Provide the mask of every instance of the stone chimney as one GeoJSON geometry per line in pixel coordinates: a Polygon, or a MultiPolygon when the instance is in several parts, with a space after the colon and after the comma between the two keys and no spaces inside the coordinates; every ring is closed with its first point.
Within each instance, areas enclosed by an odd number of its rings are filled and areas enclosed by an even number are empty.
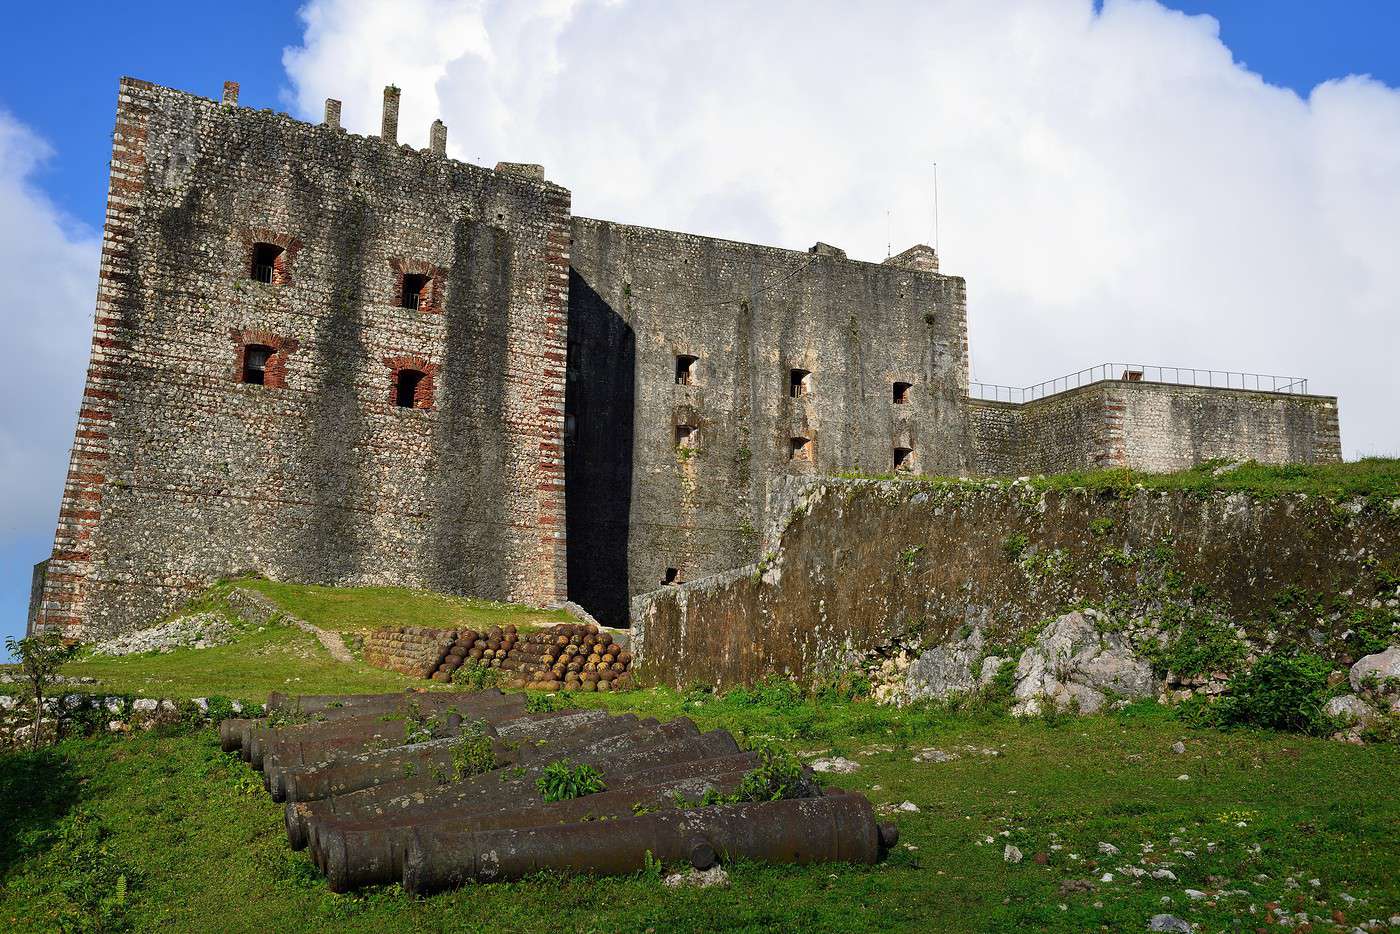
{"type": "Polygon", "coordinates": [[[400,89],[393,85],[385,86],[383,97],[381,139],[389,144],[397,144],[397,132],[400,98],[400,89]]]}

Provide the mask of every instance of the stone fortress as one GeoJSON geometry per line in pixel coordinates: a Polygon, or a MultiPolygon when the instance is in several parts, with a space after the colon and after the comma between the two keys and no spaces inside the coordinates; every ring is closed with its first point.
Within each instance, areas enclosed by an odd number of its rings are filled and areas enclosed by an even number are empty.
{"type": "Polygon", "coordinates": [[[880,263],[855,261],[825,243],[801,252],[573,216],[569,190],[545,179],[541,166],[501,163],[491,170],[446,158],[446,127],[435,121],[427,150],[397,143],[398,88],[386,88],[380,136],[345,133],[332,99],[319,126],[239,106],[233,82],[218,102],[126,77],[120,86],[91,357],[51,558],[37,566],[29,626],[89,640],[150,623],[216,579],[240,573],[331,585],[398,585],[543,605],[573,599],[609,624],[625,623],[630,596],[753,562],[770,513],[770,480],[836,472],[1010,475],[1110,466],[1167,471],[1213,458],[1308,462],[1340,459],[1336,399],[1308,394],[1302,381],[1112,365],[1054,384],[1018,391],[969,383],[965,281],[940,273],[934,250],[919,244],[880,263]]]}

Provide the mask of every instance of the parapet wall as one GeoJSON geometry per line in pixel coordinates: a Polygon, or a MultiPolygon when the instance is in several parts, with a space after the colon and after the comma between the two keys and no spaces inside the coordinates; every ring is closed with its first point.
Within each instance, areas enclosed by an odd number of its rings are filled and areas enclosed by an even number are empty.
{"type": "Polygon", "coordinates": [[[969,399],[969,472],[974,475],[1003,476],[1046,474],[1105,467],[1124,467],[1147,472],[1171,472],[1213,459],[1252,460],[1267,464],[1331,462],[1341,460],[1337,400],[1332,397],[1108,379],[1020,404],[969,399]]]}
{"type": "Polygon", "coordinates": [[[937,645],[965,627],[981,626],[990,645],[1010,646],[1068,608],[1134,600],[1154,573],[1172,581],[1176,593],[1208,600],[1263,644],[1294,644],[1346,660],[1354,609],[1376,594],[1381,575],[1400,573],[1400,501],[1336,503],[1322,496],[1296,494],[1262,498],[1242,493],[1124,490],[1115,495],[1083,490],[1038,491],[1028,484],[986,480],[890,481],[822,479],[791,486],[785,517],[757,564],[634,599],[632,646],[640,681],[675,685],[745,683],[773,674],[806,680],[834,674],[896,644],[937,645]]]}

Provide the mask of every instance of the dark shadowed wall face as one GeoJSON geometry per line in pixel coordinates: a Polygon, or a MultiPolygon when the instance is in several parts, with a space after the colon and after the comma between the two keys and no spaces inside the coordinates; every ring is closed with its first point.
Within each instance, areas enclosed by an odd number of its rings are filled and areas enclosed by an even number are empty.
{"type": "Polygon", "coordinates": [[[537,603],[563,598],[565,570],[562,443],[569,192],[541,180],[487,170],[385,142],[210,101],[128,79],[122,85],[92,361],[39,624],[93,637],[149,621],[217,577],[248,570],[281,579],[336,584],[398,584],[537,603]],[[402,399],[394,382],[404,369],[422,376],[402,399]],[[404,276],[422,287],[406,302],[404,276]]]}
{"type": "Polygon", "coordinates": [[[575,217],[570,302],[572,448],[569,484],[570,592],[612,623],[626,619],[626,596],[733,567],[753,559],[766,518],[768,481],[777,476],[858,470],[888,473],[895,469],[896,448],[907,450],[902,470],[949,474],[965,472],[966,327],[964,282],[932,271],[931,250],[895,258],[906,265],[854,262],[830,246],[803,253],[575,217]]]}

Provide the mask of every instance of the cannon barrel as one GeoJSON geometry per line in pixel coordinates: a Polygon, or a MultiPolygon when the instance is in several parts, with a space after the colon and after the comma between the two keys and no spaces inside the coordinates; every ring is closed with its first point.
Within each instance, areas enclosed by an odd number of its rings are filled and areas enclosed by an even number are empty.
{"type": "Polygon", "coordinates": [[[696,776],[647,787],[595,794],[561,802],[515,801],[500,806],[494,811],[469,814],[442,812],[422,816],[408,823],[363,822],[342,824],[323,829],[319,837],[320,847],[312,856],[325,875],[333,892],[345,892],[362,886],[395,882],[402,879],[406,852],[417,830],[431,828],[472,831],[528,828],[635,816],[637,809],[656,810],[676,808],[675,796],[697,802],[710,788],[726,795],[735,791],[743,780],[744,771],[710,776],[696,776]]]}
{"type": "Polygon", "coordinates": [[[543,870],[584,872],[603,875],[632,873],[643,868],[649,856],[664,863],[687,861],[706,869],[718,856],[725,859],[750,858],[779,863],[806,863],[836,861],[873,864],[881,854],[881,832],[870,804],[861,794],[834,796],[656,813],[610,821],[593,821],[518,830],[459,831],[434,827],[416,828],[405,853],[402,884],[407,893],[424,895],[469,883],[518,879],[543,870]]]}
{"type": "MultiPolygon", "coordinates": [[[[525,700],[522,695],[503,695],[496,691],[460,694],[413,695],[397,707],[380,710],[371,707],[361,708],[361,713],[344,719],[359,724],[372,725],[373,721],[405,715],[415,712],[432,715],[453,711],[475,718],[504,719],[523,713],[525,700]]],[[[322,736],[344,736],[343,720],[318,722],[273,727],[261,722],[247,733],[242,745],[242,758],[256,769],[261,769],[265,751],[271,743],[296,739],[307,741],[322,736]]]]}
{"type": "MultiPolygon", "coordinates": [[[[534,785],[545,764],[537,761],[506,771],[496,771],[468,778],[447,785],[418,787],[405,794],[395,794],[403,785],[308,802],[289,802],[284,811],[284,820],[292,849],[302,849],[313,839],[318,822],[329,817],[351,819],[372,817],[382,813],[425,813],[433,810],[463,807],[485,793],[502,800],[535,793],[534,785]]],[[[733,755],[738,752],[737,745],[728,731],[718,730],[703,735],[686,737],[611,755],[578,756],[576,761],[597,768],[609,783],[620,783],[633,774],[658,768],[733,755]]]]}
{"type": "MultiPolygon", "coordinates": [[[[355,754],[330,762],[281,770],[276,781],[284,799],[291,801],[310,801],[389,785],[401,793],[434,787],[458,778],[452,768],[457,747],[452,737],[418,744],[399,744],[389,748],[355,754]]],[[[539,744],[517,741],[499,741],[492,744],[497,767],[559,754],[575,748],[627,748],[644,739],[634,716],[594,720],[574,730],[567,738],[539,744]]]]}

